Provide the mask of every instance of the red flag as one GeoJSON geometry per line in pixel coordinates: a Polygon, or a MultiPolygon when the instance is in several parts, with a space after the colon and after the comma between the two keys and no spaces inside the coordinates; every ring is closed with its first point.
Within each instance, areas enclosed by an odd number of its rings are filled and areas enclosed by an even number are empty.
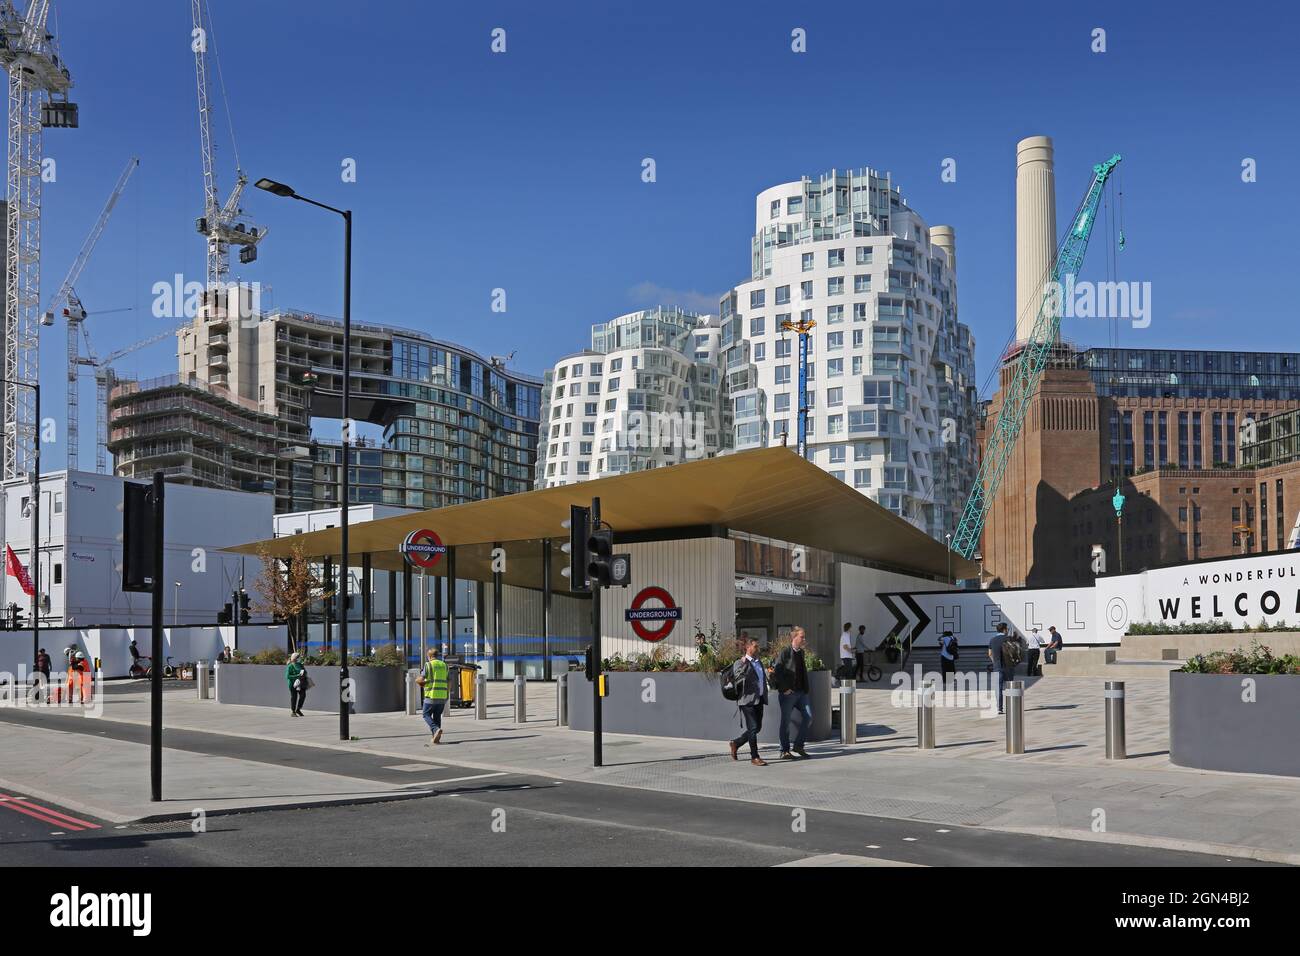
{"type": "Polygon", "coordinates": [[[34,589],[29,575],[10,545],[6,545],[6,573],[10,576],[17,578],[23,590],[29,597],[34,595],[34,589]]]}

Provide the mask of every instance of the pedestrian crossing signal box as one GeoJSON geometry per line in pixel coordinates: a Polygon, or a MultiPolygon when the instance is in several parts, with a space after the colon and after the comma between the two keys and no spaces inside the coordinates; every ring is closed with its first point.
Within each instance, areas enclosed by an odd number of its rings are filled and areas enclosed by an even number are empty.
{"type": "Polygon", "coordinates": [[[603,698],[609,696],[608,676],[605,673],[598,676],[598,695],[603,698]]]}

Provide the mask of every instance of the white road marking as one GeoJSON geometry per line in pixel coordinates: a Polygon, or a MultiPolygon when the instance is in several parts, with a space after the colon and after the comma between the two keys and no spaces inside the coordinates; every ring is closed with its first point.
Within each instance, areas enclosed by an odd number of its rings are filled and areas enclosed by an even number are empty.
{"type": "Polygon", "coordinates": [[[426,787],[462,781],[495,777],[506,775],[506,772],[493,772],[445,779],[441,780],[434,780],[402,785],[403,788],[412,787],[426,787]]]}
{"type": "Polygon", "coordinates": [[[914,867],[920,864],[915,864],[873,857],[834,853],[827,853],[804,858],[778,865],[784,867],[914,867]]]}

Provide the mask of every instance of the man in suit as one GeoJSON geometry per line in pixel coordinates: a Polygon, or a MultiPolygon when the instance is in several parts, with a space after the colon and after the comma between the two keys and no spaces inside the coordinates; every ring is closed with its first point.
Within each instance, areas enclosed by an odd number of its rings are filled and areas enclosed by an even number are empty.
{"type": "Polygon", "coordinates": [[[768,694],[768,676],[758,658],[758,640],[748,637],[745,641],[745,655],[733,664],[733,675],[740,689],[737,701],[746,729],[739,737],[729,742],[732,759],[737,761],[739,747],[748,740],[752,766],[767,766],[766,762],[759,757],[758,736],[762,729],[763,713],[768,694]]]}

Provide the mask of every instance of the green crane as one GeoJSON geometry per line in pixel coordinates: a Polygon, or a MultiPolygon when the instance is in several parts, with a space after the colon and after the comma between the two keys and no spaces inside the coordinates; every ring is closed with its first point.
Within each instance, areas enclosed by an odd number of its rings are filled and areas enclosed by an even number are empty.
{"type": "Polygon", "coordinates": [[[1083,261],[1106,181],[1122,158],[1117,154],[1093,167],[1093,180],[1057,252],[1050,280],[1046,286],[1032,332],[1015,362],[1013,374],[1005,389],[1002,408],[986,440],[978,474],[951,543],[952,550],[969,559],[976,551],[990,506],[998,491],[1009,459],[1019,437],[1030,403],[1040,384],[1047,361],[1058,338],[1061,319],[1061,291],[1078,272],[1083,261]]]}

